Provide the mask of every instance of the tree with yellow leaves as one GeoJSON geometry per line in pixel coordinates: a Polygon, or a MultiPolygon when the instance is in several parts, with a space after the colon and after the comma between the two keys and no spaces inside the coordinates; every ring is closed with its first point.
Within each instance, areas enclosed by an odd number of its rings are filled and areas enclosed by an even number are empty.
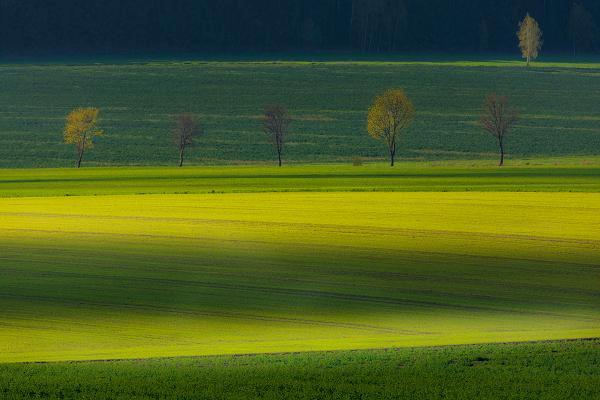
{"type": "Polygon", "coordinates": [[[543,43],[542,38],[542,32],[536,20],[527,13],[526,17],[519,23],[519,30],[517,33],[519,40],[519,46],[521,50],[523,58],[527,60],[527,66],[529,67],[531,61],[537,59],[543,43]]]}
{"type": "Polygon", "coordinates": [[[70,113],[67,117],[67,121],[64,130],[64,142],[67,144],[74,144],[77,150],[78,157],[76,165],[79,169],[85,152],[94,147],[93,138],[99,136],[104,133],[96,128],[100,110],[97,108],[77,108],[70,113]]]}
{"type": "Polygon", "coordinates": [[[407,129],[413,121],[415,116],[415,108],[405,93],[402,89],[393,89],[385,92],[381,95],[376,97],[373,104],[369,109],[367,127],[369,135],[375,139],[383,141],[388,147],[389,155],[392,168],[394,165],[398,142],[401,132],[407,129]]]}

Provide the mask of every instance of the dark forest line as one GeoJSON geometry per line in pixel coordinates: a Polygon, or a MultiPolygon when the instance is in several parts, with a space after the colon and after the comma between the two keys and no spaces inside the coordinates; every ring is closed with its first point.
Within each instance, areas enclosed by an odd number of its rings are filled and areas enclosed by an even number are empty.
{"type": "Polygon", "coordinates": [[[408,51],[485,52],[514,51],[517,47],[516,33],[519,22],[528,11],[539,22],[544,34],[544,49],[553,52],[591,53],[600,50],[600,1],[592,0],[305,0],[111,0],[96,1],[55,0],[0,0],[0,53],[7,55],[140,52],[172,51],[176,52],[215,51],[295,51],[344,50],[374,53],[408,51]]]}

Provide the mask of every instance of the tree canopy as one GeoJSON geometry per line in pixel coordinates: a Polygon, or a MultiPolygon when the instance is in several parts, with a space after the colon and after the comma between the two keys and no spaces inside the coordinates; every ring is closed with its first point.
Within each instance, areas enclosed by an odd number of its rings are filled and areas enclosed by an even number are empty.
{"type": "Polygon", "coordinates": [[[569,31],[569,35],[572,41],[574,55],[581,51],[588,51],[593,50],[599,35],[599,30],[593,16],[584,6],[580,1],[576,1],[573,5],[569,17],[569,22],[568,27],[569,31]]]}
{"type": "Polygon", "coordinates": [[[519,39],[519,46],[521,50],[523,58],[527,59],[527,66],[529,66],[531,61],[537,59],[543,43],[542,38],[542,32],[536,20],[532,17],[528,13],[520,23],[517,35],[519,39]]]}
{"type": "Polygon", "coordinates": [[[402,89],[393,89],[385,92],[379,96],[377,96],[369,110],[367,124],[367,130],[370,136],[375,139],[383,141],[387,145],[390,158],[391,166],[394,166],[398,143],[400,134],[410,126],[415,117],[415,109],[412,103],[402,89]]]}
{"type": "Polygon", "coordinates": [[[100,110],[97,108],[78,108],[73,110],[67,117],[64,132],[64,143],[75,145],[78,158],[76,164],[77,168],[80,168],[85,152],[93,147],[94,143],[94,137],[100,136],[104,133],[96,128],[98,121],[100,110]]]}
{"type": "Polygon", "coordinates": [[[263,119],[263,130],[273,145],[278,155],[278,164],[280,168],[282,165],[282,159],[283,149],[291,120],[287,108],[278,104],[270,105],[265,108],[263,119]]]}
{"type": "Polygon", "coordinates": [[[495,94],[491,94],[486,97],[484,104],[482,116],[480,120],[480,124],[482,128],[496,138],[498,142],[500,153],[500,166],[504,166],[505,150],[505,138],[519,118],[518,110],[511,106],[507,97],[495,94]]]}
{"type": "Polygon", "coordinates": [[[174,125],[171,131],[172,138],[179,152],[179,167],[183,167],[185,153],[186,149],[194,145],[194,139],[203,133],[203,126],[193,115],[186,113],[181,113],[183,114],[176,115],[174,121],[174,125]]]}
{"type": "MultiPolygon", "coordinates": [[[[600,26],[600,2],[592,0],[354,0],[129,0],[77,1],[73,0],[0,0],[0,54],[68,54],[138,52],[263,51],[334,50],[372,52],[389,52],[409,50],[430,51],[515,51],[514,33],[519,21],[528,12],[544,28],[546,48],[552,51],[568,51],[572,49],[573,39],[569,29],[571,10],[576,2],[589,16],[589,26],[600,26]]],[[[586,51],[599,49],[598,39],[580,38],[580,34],[591,30],[577,31],[577,41],[586,43],[586,51]]]]}

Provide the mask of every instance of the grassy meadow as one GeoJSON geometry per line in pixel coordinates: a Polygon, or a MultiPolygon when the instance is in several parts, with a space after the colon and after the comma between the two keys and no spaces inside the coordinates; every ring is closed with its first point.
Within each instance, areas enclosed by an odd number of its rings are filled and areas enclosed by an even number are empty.
{"type": "Polygon", "coordinates": [[[337,164],[303,164],[287,165],[282,168],[260,165],[244,166],[178,167],[122,167],[70,169],[46,169],[0,170],[0,197],[33,197],[109,195],[178,194],[277,192],[372,192],[443,192],[447,191],[506,192],[600,192],[600,158],[594,157],[513,160],[509,167],[497,168],[494,161],[452,161],[423,163],[403,162],[392,168],[383,164],[367,164],[360,166],[337,164]]]}
{"type": "Polygon", "coordinates": [[[540,62],[526,70],[521,62],[486,59],[467,61],[439,58],[420,62],[328,59],[256,61],[110,60],[0,63],[0,399],[44,398],[357,399],[493,398],[588,399],[600,397],[600,167],[599,62],[540,62]],[[394,169],[383,163],[385,147],[366,136],[366,111],[374,95],[394,85],[405,88],[417,108],[417,119],[401,143],[401,160],[394,169]],[[484,96],[493,91],[509,96],[523,116],[507,143],[508,167],[497,168],[495,141],[476,126],[484,96]],[[101,127],[106,131],[79,170],[73,169],[74,149],[61,143],[64,118],[71,108],[92,105],[102,109],[101,127]],[[274,153],[260,127],[260,114],[266,103],[285,103],[295,117],[281,169],[272,164],[274,153]],[[207,130],[189,154],[189,167],[174,169],[178,151],[170,142],[171,117],[183,111],[201,116],[207,130]]]}
{"type": "Polygon", "coordinates": [[[295,119],[285,151],[285,159],[294,162],[346,162],[353,158],[382,159],[386,154],[384,146],[369,138],[365,131],[367,109],[376,94],[390,87],[403,87],[416,106],[416,122],[402,140],[400,157],[421,160],[493,158],[497,150],[494,140],[476,126],[485,94],[492,92],[508,95],[523,117],[506,144],[510,157],[594,155],[600,147],[600,118],[598,114],[600,65],[595,59],[574,61],[560,59],[537,63],[525,70],[523,62],[476,58],[472,61],[438,58],[423,62],[402,60],[388,61],[348,61],[315,57],[315,61],[273,60],[154,61],[100,60],[96,63],[76,60],[39,62],[0,63],[0,168],[29,167],[64,167],[74,165],[75,149],[61,143],[65,116],[75,107],[94,106],[102,110],[102,127],[107,133],[86,156],[87,165],[168,165],[177,162],[177,149],[170,142],[169,132],[173,114],[191,112],[202,118],[207,132],[189,154],[189,163],[201,164],[264,162],[273,159],[273,151],[262,132],[259,118],[266,104],[279,102],[288,106],[295,119]]]}
{"type": "Polygon", "coordinates": [[[0,364],[0,395],[7,400],[30,398],[59,399],[206,399],[270,399],[381,400],[404,399],[411,400],[440,399],[528,399],[545,400],[556,399],[587,400],[600,397],[600,341],[575,341],[569,342],[460,346],[451,347],[318,353],[142,360],[106,362],[31,364],[0,364]]]}

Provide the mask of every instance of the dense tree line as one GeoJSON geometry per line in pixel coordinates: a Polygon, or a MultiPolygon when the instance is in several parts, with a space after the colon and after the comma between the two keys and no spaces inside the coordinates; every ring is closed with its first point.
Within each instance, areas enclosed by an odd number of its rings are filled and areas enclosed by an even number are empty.
{"type": "Polygon", "coordinates": [[[417,51],[515,51],[515,34],[519,22],[528,11],[538,21],[544,32],[546,50],[554,51],[598,51],[600,47],[600,1],[593,0],[278,0],[91,0],[0,0],[0,51],[5,54],[27,54],[144,52],[252,51],[340,50],[370,52],[417,51]]]}

